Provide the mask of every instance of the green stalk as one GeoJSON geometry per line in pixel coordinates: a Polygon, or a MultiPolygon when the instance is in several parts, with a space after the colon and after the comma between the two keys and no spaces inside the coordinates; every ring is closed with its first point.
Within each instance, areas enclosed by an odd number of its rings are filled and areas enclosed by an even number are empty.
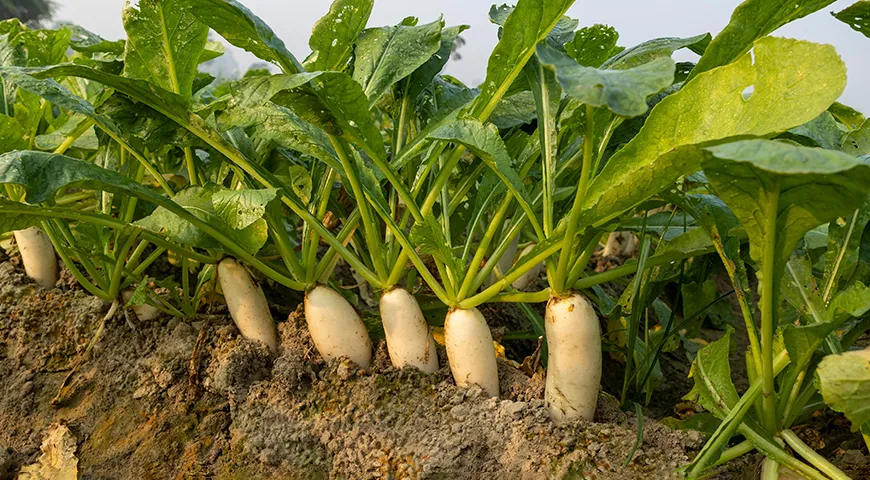
{"type": "Polygon", "coordinates": [[[38,116],[29,136],[29,144],[28,149],[33,150],[35,143],[35,138],[37,134],[39,127],[45,115],[46,108],[50,105],[48,101],[44,99],[40,99],[40,104],[38,116]]]}
{"type": "Polygon", "coordinates": [[[305,273],[293,247],[291,240],[285,229],[281,217],[276,217],[272,209],[267,208],[266,212],[267,224],[272,238],[281,256],[282,260],[289,271],[295,276],[296,280],[306,279],[306,283],[308,283],[305,273]]]}
{"type": "MultiPolygon", "coordinates": [[[[84,267],[86,272],[95,280],[101,290],[108,291],[110,286],[108,280],[87,257],[80,255],[76,255],[80,264],[84,267]]],[[[66,222],[58,218],[52,218],[49,223],[54,225],[54,226],[66,242],[66,245],[58,245],[65,250],[67,245],[71,247],[77,244],[76,240],[69,228],[66,222]]],[[[54,248],[58,249],[57,244],[54,248]]]]}
{"type": "Polygon", "coordinates": [[[851,480],[849,476],[828,461],[808,446],[790,429],[785,429],[780,432],[780,435],[791,448],[812,465],[822,472],[829,476],[832,480],[851,480]]]}
{"type": "MultiPolygon", "coordinates": [[[[357,207],[348,218],[337,238],[337,240],[345,245],[350,237],[351,238],[358,226],[360,221],[360,213],[357,207]]],[[[333,266],[332,261],[338,252],[335,248],[330,247],[318,263],[314,276],[315,281],[329,275],[333,266]]]]}
{"type": "MultiPolygon", "coordinates": [[[[723,450],[726,443],[743,424],[743,419],[762,391],[762,380],[752,383],[748,389],[733,407],[727,412],[725,417],[693,461],[688,473],[697,475],[713,462],[716,455],[723,450]]],[[[787,351],[783,349],[774,361],[774,374],[781,372],[790,362],[787,351]]],[[[757,446],[758,442],[752,441],[757,446]]]]}
{"type": "MultiPolygon", "coordinates": [[[[420,220],[429,214],[434,206],[440,194],[441,189],[447,182],[453,169],[455,168],[465,150],[464,146],[458,146],[454,151],[452,156],[447,161],[437,177],[422,205],[419,210],[420,220]]],[[[388,285],[395,285],[400,281],[406,264],[410,257],[404,248],[399,255],[386,283],[388,285]]],[[[406,205],[409,209],[414,207],[406,205]]],[[[412,204],[417,205],[412,200],[412,204]]]]}
{"type": "Polygon", "coordinates": [[[199,184],[192,148],[188,146],[183,149],[184,153],[186,169],[189,177],[191,186],[195,186],[199,184]]]}
{"type": "Polygon", "coordinates": [[[365,195],[359,179],[356,174],[354,167],[347,155],[347,151],[343,142],[334,136],[330,135],[330,140],[338,156],[344,170],[344,175],[351,187],[359,209],[361,217],[363,234],[365,235],[367,245],[370,251],[372,262],[377,276],[382,279],[387,277],[387,273],[381,248],[381,242],[378,225],[371,216],[368,203],[365,199],[365,195]]]}
{"type": "Polygon", "coordinates": [[[94,193],[90,191],[83,191],[66,195],[55,199],[55,204],[59,206],[65,206],[70,205],[83,200],[93,199],[94,193]]]}
{"type": "Polygon", "coordinates": [[[727,449],[721,454],[719,458],[711,467],[711,468],[722,465],[753,451],[755,448],[754,444],[749,440],[745,440],[740,443],[727,449]]]}
{"type": "Polygon", "coordinates": [[[131,252],[129,256],[126,264],[126,268],[134,268],[144,251],[150,243],[146,240],[141,240],[135,249],[131,252]]]}
{"type": "MultiPolygon", "coordinates": [[[[320,220],[324,219],[328,206],[329,198],[334,177],[334,170],[328,167],[326,168],[325,177],[320,186],[317,197],[320,201],[315,212],[315,218],[320,220]]],[[[305,265],[306,271],[305,276],[306,282],[310,283],[314,281],[316,277],[314,275],[315,271],[317,250],[319,245],[320,237],[316,230],[310,232],[310,238],[305,258],[305,265]]]]}
{"type": "Polygon", "coordinates": [[[576,283],[582,275],[590,259],[599,243],[603,233],[594,236],[584,249],[579,257],[572,267],[568,276],[567,283],[568,285],[572,285],[576,283]]]}
{"type": "Polygon", "coordinates": [[[552,254],[559,250],[560,246],[558,243],[554,243],[550,248],[545,249],[530,259],[526,259],[523,263],[518,265],[504,277],[495,282],[493,285],[478,294],[459,302],[459,308],[468,309],[476,307],[488,301],[513,282],[552,254]]]}
{"type": "Polygon", "coordinates": [[[94,125],[94,121],[90,119],[85,119],[76,126],[75,128],[54,151],[55,154],[64,154],[74,143],[78,138],[94,125]]]}
{"type": "Polygon", "coordinates": [[[110,287],[108,293],[112,298],[116,298],[119,294],[122,277],[123,269],[126,263],[126,257],[135,242],[138,235],[136,231],[129,234],[122,247],[117,253],[115,257],[115,262],[111,278],[110,287]]]}
{"type": "Polygon", "coordinates": [[[775,310],[774,275],[776,252],[777,213],[779,200],[780,180],[777,180],[769,206],[765,229],[767,233],[764,240],[762,256],[761,303],[762,397],[763,413],[762,422],[766,430],[771,433],[775,432],[777,427],[776,412],[776,396],[773,365],[773,344],[776,325],[775,310]]]}
{"type": "Polygon", "coordinates": [[[189,261],[186,257],[182,259],[182,307],[187,315],[191,315],[194,313],[189,304],[190,294],[189,287],[190,289],[189,272],[189,261]]]}
{"type": "Polygon", "coordinates": [[[145,270],[164,253],[166,252],[166,249],[162,247],[158,247],[141,263],[132,271],[132,276],[138,277],[142,276],[145,270]]]}
{"type": "MultiPolygon", "coordinates": [[[[504,217],[511,203],[506,201],[502,203],[499,209],[491,220],[486,231],[481,239],[469,266],[462,284],[458,293],[457,299],[465,299],[471,289],[484,257],[489,246],[496,233],[502,226],[504,217]]],[[[507,193],[507,199],[513,196],[509,193],[507,193]]]]}
{"type": "Polygon", "coordinates": [[[561,295],[566,293],[568,268],[573,247],[573,243],[591,175],[594,134],[594,107],[586,104],[586,131],[583,141],[584,152],[582,168],[575,198],[569,217],[556,271],[554,275],[555,295],[561,295]]]}
{"type": "Polygon", "coordinates": [[[97,297],[107,300],[113,299],[107,293],[95,285],[86,277],[82,273],[74,263],[67,253],[65,248],[61,243],[49,220],[41,221],[42,230],[49,238],[59,256],[80,285],[88,292],[97,297]]]}
{"type": "Polygon", "coordinates": [[[853,234],[859,211],[860,210],[856,210],[851,218],[845,239],[843,242],[839,252],[833,269],[827,282],[823,296],[823,301],[826,306],[829,302],[833,287],[836,282],[836,278],[847,248],[847,246],[853,234]]]}

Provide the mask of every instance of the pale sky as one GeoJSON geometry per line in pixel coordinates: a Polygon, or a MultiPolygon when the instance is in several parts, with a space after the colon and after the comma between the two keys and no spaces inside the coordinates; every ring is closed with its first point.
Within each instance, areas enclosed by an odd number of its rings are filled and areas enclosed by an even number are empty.
{"type": "MultiPolygon", "coordinates": [[[[588,1],[578,0],[567,14],[579,20],[581,26],[603,23],[615,27],[620,34],[619,44],[628,47],[656,37],[677,36],[684,37],[709,32],[715,34],[728,23],[732,11],[740,2],[736,0],[644,0],[588,1]]],[[[488,21],[488,11],[494,0],[377,0],[368,26],[392,25],[411,15],[419,17],[421,22],[433,21],[442,13],[448,25],[466,24],[472,27],[462,34],[467,43],[460,51],[462,59],[448,64],[445,71],[473,87],[483,81],[489,53],[497,41],[497,28],[488,21]]],[[[856,0],[839,0],[822,10],[782,28],[773,35],[810,40],[834,45],[847,65],[849,82],[841,101],[870,115],[870,40],[829,15],[850,6],[856,0]]],[[[309,53],[308,40],[312,26],[328,9],[331,2],[327,0],[288,1],[272,0],[240,0],[252,11],[266,21],[292,52],[301,60],[309,53]]],[[[76,23],[108,39],[124,38],[121,14],[125,0],[58,0],[56,20],[76,23]]],[[[244,70],[257,59],[246,52],[232,49],[233,56],[244,70]]],[[[697,56],[683,51],[675,56],[679,60],[695,60],[697,56]]]]}

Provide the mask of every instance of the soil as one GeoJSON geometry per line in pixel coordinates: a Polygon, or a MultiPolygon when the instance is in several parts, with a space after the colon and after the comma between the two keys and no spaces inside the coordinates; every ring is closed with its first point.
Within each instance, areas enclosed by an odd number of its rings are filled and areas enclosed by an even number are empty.
{"type": "MultiPolygon", "coordinates": [[[[22,467],[37,461],[44,436],[59,424],[67,426],[76,441],[79,477],[85,479],[326,479],[425,478],[430,479],[537,478],[652,479],[680,478],[675,469],[688,461],[704,442],[700,433],[673,430],[651,418],[643,418],[643,439],[628,462],[637,438],[637,418],[620,410],[612,396],[601,394],[595,421],[555,426],[548,418],[543,402],[544,379],[539,372],[531,376],[500,359],[501,399],[487,398],[479,388],[464,390],[454,385],[443,349],[439,351],[443,368],[433,375],[391,368],[383,341],[377,343],[375,360],[369,369],[360,369],[348,361],[324,362],[313,348],[300,310],[284,304],[273,307],[281,341],[280,355],[273,358],[265,347],[241,339],[222,306],[190,319],[163,318],[146,324],[120,314],[109,320],[104,334],[61,398],[54,399],[72,364],[84,350],[109,306],[66,281],[49,292],[28,281],[15,261],[0,261],[0,479],[13,478],[22,467]]],[[[839,456],[864,465],[867,460],[853,441],[839,456]]],[[[733,469],[713,478],[735,478],[743,473],[733,469]]]]}

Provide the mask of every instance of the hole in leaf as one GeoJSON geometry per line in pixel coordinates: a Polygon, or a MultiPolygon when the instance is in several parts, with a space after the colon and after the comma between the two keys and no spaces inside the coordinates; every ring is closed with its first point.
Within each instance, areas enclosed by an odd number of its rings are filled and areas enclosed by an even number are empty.
{"type": "Polygon", "coordinates": [[[747,101],[749,100],[754,92],[754,85],[751,85],[747,87],[741,93],[744,100],[747,101]]]}

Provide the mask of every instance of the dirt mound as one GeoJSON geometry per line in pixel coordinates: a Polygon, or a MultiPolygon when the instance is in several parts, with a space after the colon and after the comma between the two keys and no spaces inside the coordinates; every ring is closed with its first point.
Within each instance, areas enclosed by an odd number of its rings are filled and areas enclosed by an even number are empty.
{"type": "Polygon", "coordinates": [[[43,435],[54,422],[67,424],[77,440],[80,478],[144,479],[189,478],[430,478],[435,479],[524,478],[677,479],[674,469],[687,461],[702,441],[699,435],[674,431],[652,420],[644,419],[644,439],[626,466],[626,459],[636,440],[636,418],[624,415],[603,395],[599,407],[599,423],[583,422],[557,427],[548,420],[542,399],[543,378],[527,376],[506,363],[500,364],[503,399],[488,398],[478,389],[457,389],[442,358],[442,370],[432,375],[390,368],[384,345],[378,345],[373,368],[364,371],[347,361],[325,363],[314,350],[298,312],[278,324],[282,345],[279,357],[272,357],[264,347],[242,340],[224,313],[185,320],[164,318],[146,325],[120,314],[108,322],[106,332],[58,406],[50,405],[61,382],[109,306],[71,287],[45,291],[28,282],[10,262],[0,264],[0,478],[7,478],[39,456],[43,435]]]}

